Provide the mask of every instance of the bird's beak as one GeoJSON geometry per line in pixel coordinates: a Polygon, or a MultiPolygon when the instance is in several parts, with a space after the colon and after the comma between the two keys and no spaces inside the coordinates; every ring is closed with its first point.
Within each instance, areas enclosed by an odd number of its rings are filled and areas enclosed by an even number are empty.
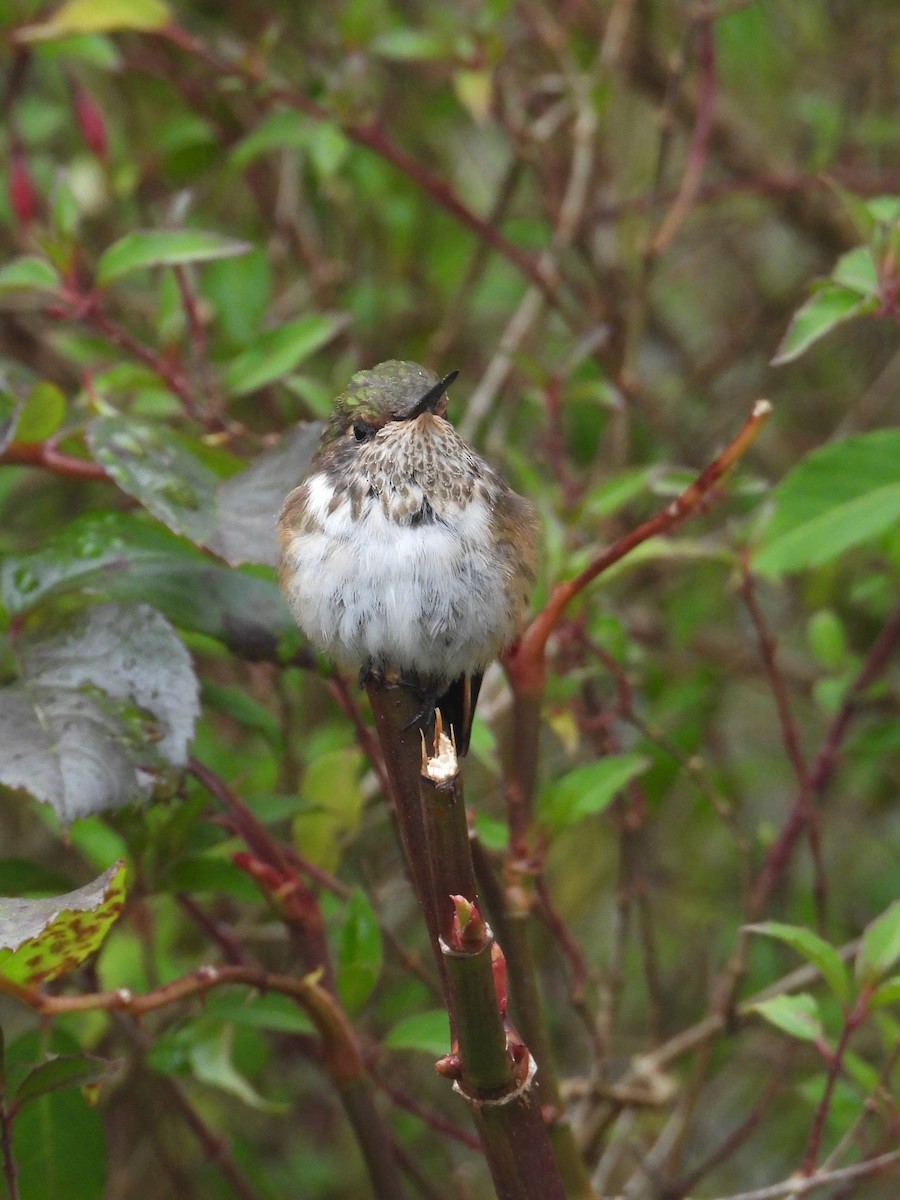
{"type": "Polygon", "coordinates": [[[458,376],[459,371],[453,371],[442,379],[423,396],[406,412],[401,414],[399,420],[413,420],[426,412],[435,412],[442,397],[449,386],[458,376]]]}

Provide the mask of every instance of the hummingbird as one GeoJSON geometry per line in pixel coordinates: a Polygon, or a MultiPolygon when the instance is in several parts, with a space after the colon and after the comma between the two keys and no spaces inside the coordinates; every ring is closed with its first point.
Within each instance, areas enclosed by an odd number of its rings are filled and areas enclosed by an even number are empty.
{"type": "Polygon", "coordinates": [[[278,522],[277,576],[299,626],[312,645],[344,667],[360,668],[360,681],[379,679],[417,687],[424,701],[414,723],[430,726],[436,706],[454,733],[459,754],[467,751],[473,712],[485,667],[516,639],[535,574],[538,530],[534,507],[516,492],[461,438],[447,418],[447,389],[459,372],[442,377],[413,362],[391,360],[354,374],[334,403],[306,478],[286,498],[278,522]]]}

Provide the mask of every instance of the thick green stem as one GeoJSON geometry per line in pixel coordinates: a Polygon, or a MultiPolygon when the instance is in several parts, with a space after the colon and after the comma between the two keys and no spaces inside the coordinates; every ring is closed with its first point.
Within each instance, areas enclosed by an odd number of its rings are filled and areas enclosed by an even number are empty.
{"type": "Polygon", "coordinates": [[[436,895],[448,998],[459,1053],[457,1090],[471,1105],[498,1197],[502,1200],[564,1200],[565,1195],[543,1118],[534,1077],[536,1068],[533,1057],[506,1023],[495,984],[492,958],[493,936],[477,910],[474,869],[456,753],[438,725],[434,756],[423,760],[420,781],[420,793],[432,881],[436,895]],[[449,908],[443,902],[453,897],[449,908]]]}

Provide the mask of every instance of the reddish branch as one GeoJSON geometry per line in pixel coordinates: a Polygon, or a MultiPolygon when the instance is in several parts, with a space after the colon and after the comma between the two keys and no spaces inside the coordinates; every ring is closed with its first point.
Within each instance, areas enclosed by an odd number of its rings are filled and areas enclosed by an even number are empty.
{"type": "Polygon", "coordinates": [[[78,458],[61,452],[56,447],[56,442],[51,439],[43,442],[27,443],[12,443],[0,455],[0,465],[19,465],[43,468],[60,475],[87,480],[108,480],[109,476],[103,467],[95,462],[78,458]]]}
{"type": "MultiPolygon", "coordinates": [[[[775,640],[768,628],[756,597],[747,554],[741,556],[741,578],[740,593],[749,613],[756,632],[761,654],[777,710],[785,748],[797,780],[798,788],[796,804],[808,833],[815,874],[814,894],[819,926],[824,926],[825,915],[826,879],[822,859],[817,810],[811,795],[810,779],[800,746],[799,734],[792,714],[787,686],[777,662],[777,649],[775,640]]],[[[751,911],[751,919],[759,913],[751,911]]]]}
{"type": "Polygon", "coordinates": [[[768,401],[760,400],[754,404],[749,417],[736,437],[673,502],[599,554],[590,565],[575,578],[560,584],[553,590],[543,611],[534,618],[517,645],[506,657],[505,665],[516,692],[536,694],[543,690],[545,675],[545,654],[547,642],[568,607],[597,577],[649,538],[668,533],[699,510],[721,478],[737,463],[755,439],[772,410],[768,401]]]}
{"type": "Polygon", "coordinates": [[[698,35],[699,45],[697,55],[699,74],[696,115],[685,170],[679,190],[673,204],[652,240],[651,253],[658,256],[668,247],[687,217],[697,198],[709,151],[709,145],[712,132],[716,86],[714,47],[711,16],[704,16],[698,20],[698,35]]]}
{"type": "MultiPolygon", "coordinates": [[[[858,674],[848,690],[842,705],[831,724],[817,755],[806,776],[810,804],[814,804],[829,782],[837,765],[839,753],[853,716],[866,689],[881,675],[900,642],[900,606],[889,619],[871,648],[858,674]]],[[[752,919],[762,911],[770,895],[784,874],[796,844],[808,823],[808,806],[799,795],[776,842],[772,846],[751,891],[748,909],[752,919]]]]}

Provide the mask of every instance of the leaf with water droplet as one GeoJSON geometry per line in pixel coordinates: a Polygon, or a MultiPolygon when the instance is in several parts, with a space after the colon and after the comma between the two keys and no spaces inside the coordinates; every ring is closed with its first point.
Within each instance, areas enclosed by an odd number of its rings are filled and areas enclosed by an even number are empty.
{"type": "Polygon", "coordinates": [[[281,645],[288,653],[300,644],[295,623],[273,579],[237,570],[216,562],[142,513],[93,513],[76,519],[36,552],[26,555],[8,555],[0,564],[0,601],[11,616],[18,616],[71,594],[134,602],[145,601],[155,606],[180,628],[216,637],[242,658],[279,661],[281,645]]]}
{"type": "Polygon", "coordinates": [[[220,482],[218,476],[190,450],[174,432],[149,422],[116,416],[96,418],[88,427],[87,438],[92,454],[123,490],[138,500],[155,516],[175,532],[183,534],[197,545],[208,545],[214,536],[216,524],[215,507],[216,490],[220,482]]]}
{"type": "Polygon", "coordinates": [[[248,468],[219,484],[216,500],[216,533],[209,547],[233,564],[252,563],[274,566],[276,550],[276,520],[285,498],[307,472],[321,433],[321,422],[305,422],[286,433],[277,445],[257,458],[248,468]]]}
{"type": "Polygon", "coordinates": [[[35,633],[15,638],[11,646],[19,669],[19,681],[0,690],[0,783],[51,804],[63,822],[167,793],[179,768],[184,765],[199,708],[197,679],[187,650],[165,618],[147,605],[103,604],[78,613],[50,632],[43,622],[35,633]]]}

